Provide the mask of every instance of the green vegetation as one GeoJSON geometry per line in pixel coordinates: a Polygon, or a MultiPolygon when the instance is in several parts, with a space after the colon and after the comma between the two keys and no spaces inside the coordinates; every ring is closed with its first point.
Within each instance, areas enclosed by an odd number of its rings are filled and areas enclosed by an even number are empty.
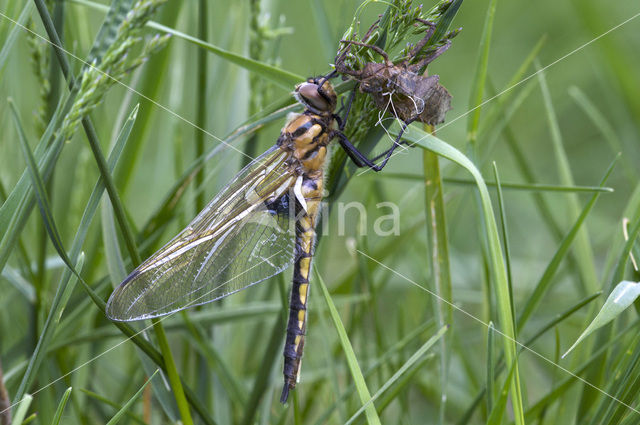
{"type": "MultiPolygon", "coordinates": [[[[640,379],[636,286],[640,276],[629,255],[640,256],[640,147],[639,12],[633,2],[488,0],[463,2],[447,29],[463,28],[449,50],[427,67],[454,97],[445,122],[435,129],[413,124],[404,137],[416,145],[395,155],[381,173],[354,168],[336,144],[328,178],[327,213],[320,225],[309,307],[309,320],[301,382],[284,407],[278,403],[282,382],[282,355],[290,271],[226,299],[148,323],[114,323],[104,317],[104,302],[128,272],[177,233],[247,160],[273,145],[288,113],[298,110],[289,92],[307,76],[329,73],[342,36],[365,32],[389,4],[371,1],[178,2],[119,0],[110,5],[89,0],[63,2],[0,0],[0,276],[0,407],[9,399],[13,424],[173,423],[242,424],[406,423],[451,424],[640,424],[637,396],[640,379]],[[374,223],[391,212],[386,201],[399,207],[398,232],[381,233],[374,223]],[[363,216],[356,207],[344,208],[350,202],[362,203],[363,216]],[[566,358],[561,356],[587,331],[566,358]]],[[[346,131],[353,143],[372,155],[385,149],[400,126],[387,116],[382,123],[369,97],[359,94],[346,131]]],[[[421,40],[407,19],[373,42],[387,43],[392,61],[407,54],[406,43],[421,40]]],[[[363,48],[349,62],[358,66],[381,57],[363,48]]],[[[355,83],[335,80],[339,92],[346,94],[355,83]]],[[[422,12],[440,18],[433,4],[424,4],[422,12]]],[[[397,1],[393,3],[405,12],[418,5],[397,1]]],[[[446,36],[442,25],[435,38],[446,36]]]]}

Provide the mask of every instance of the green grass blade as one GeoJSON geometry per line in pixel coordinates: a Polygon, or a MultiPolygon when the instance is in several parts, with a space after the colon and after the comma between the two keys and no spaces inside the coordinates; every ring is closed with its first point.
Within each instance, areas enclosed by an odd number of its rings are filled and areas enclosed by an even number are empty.
{"type": "Polygon", "coordinates": [[[7,62],[7,59],[14,45],[19,34],[23,32],[21,26],[25,26],[33,10],[33,3],[29,1],[25,3],[23,8],[19,16],[16,21],[19,25],[14,25],[9,34],[6,38],[0,50],[0,78],[2,77],[4,68],[7,62]]]}
{"type": "MultiPolygon", "coordinates": [[[[429,262],[434,284],[433,290],[438,296],[433,302],[440,326],[453,323],[452,291],[449,247],[444,199],[444,191],[438,156],[431,152],[424,150],[423,155],[423,166],[425,194],[425,209],[427,228],[429,262]]],[[[447,353],[447,339],[443,337],[439,343],[440,355],[440,378],[442,394],[439,412],[439,424],[445,424],[445,418],[449,369],[449,357],[447,353]]]]}
{"type": "MultiPolygon", "coordinates": [[[[501,184],[496,162],[493,162],[493,169],[496,182],[496,189],[498,206],[500,215],[499,215],[502,234],[502,242],[504,247],[506,272],[509,289],[510,302],[512,306],[514,305],[513,290],[512,268],[511,263],[511,256],[509,240],[509,234],[506,219],[506,214],[501,184]]],[[[515,313],[512,308],[512,319],[515,324],[515,313]]]]}
{"type": "Polygon", "coordinates": [[[501,390],[500,395],[495,405],[491,411],[488,419],[486,423],[488,425],[499,425],[503,423],[503,419],[506,409],[508,398],[509,393],[508,389],[513,377],[514,368],[510,367],[509,373],[501,390]]]}
{"type": "Polygon", "coordinates": [[[468,105],[468,109],[472,112],[468,122],[467,131],[467,138],[474,152],[477,148],[477,133],[480,120],[481,108],[488,69],[490,47],[497,0],[490,0],[485,19],[483,30],[478,48],[479,53],[474,78],[473,76],[471,95],[468,105]]]}
{"type": "Polygon", "coordinates": [[[469,159],[453,147],[432,135],[424,132],[416,127],[411,127],[410,133],[404,137],[420,147],[431,151],[450,160],[466,169],[472,176],[476,182],[480,198],[490,258],[490,269],[492,276],[492,281],[497,301],[501,330],[505,337],[503,341],[507,362],[514,365],[514,377],[511,390],[512,404],[517,425],[524,425],[522,397],[520,385],[520,379],[516,360],[515,331],[515,325],[512,319],[513,309],[510,298],[508,282],[504,260],[500,244],[498,231],[488,190],[480,172],[469,159]]]}
{"type": "MultiPolygon", "coordinates": [[[[598,108],[579,87],[573,86],[568,89],[569,94],[574,100],[583,110],[589,119],[600,132],[611,149],[614,155],[624,151],[623,145],[614,128],[609,122],[598,108]]],[[[622,155],[621,160],[626,176],[632,183],[638,180],[638,171],[627,155],[622,155]]]]}
{"type": "Polygon", "coordinates": [[[107,425],[114,425],[119,422],[122,417],[126,414],[133,404],[141,395],[144,390],[147,386],[152,380],[155,376],[159,370],[156,370],[146,381],[142,387],[125,403],[122,407],[107,423],[107,425]]]}
{"type": "MultiPolygon", "coordinates": [[[[2,241],[0,245],[0,270],[4,267],[9,254],[18,235],[24,226],[24,223],[35,203],[28,170],[26,168],[0,208],[0,233],[2,241]]],[[[60,104],[35,149],[34,154],[44,178],[48,178],[53,169],[63,145],[61,137],[53,137],[58,125],[60,117],[67,113],[72,104],[76,93],[72,92],[66,100],[60,104]]]]}
{"type": "Polygon", "coordinates": [[[13,418],[13,423],[18,425],[23,423],[25,417],[33,398],[30,394],[25,394],[22,398],[17,407],[16,412],[13,418]]]}
{"type": "MultiPolygon", "coordinates": [[[[581,193],[604,192],[613,193],[614,189],[610,187],[592,186],[569,186],[548,184],[504,182],[500,181],[500,185],[501,189],[526,191],[531,192],[570,192],[581,193]]],[[[383,179],[388,178],[420,181],[425,178],[419,174],[399,173],[388,172],[383,174],[375,175],[375,179],[383,179]]],[[[475,186],[475,181],[470,179],[457,178],[453,177],[444,177],[442,180],[446,183],[465,186],[475,186]]],[[[484,181],[488,187],[495,188],[498,184],[493,181],[484,181]]]]}
{"type": "Polygon", "coordinates": [[[492,412],[494,405],[494,390],[495,365],[494,353],[495,351],[494,342],[495,328],[492,322],[490,320],[487,332],[487,367],[486,386],[485,390],[487,411],[492,412]]]}
{"type": "MultiPolygon", "coordinates": [[[[547,266],[541,278],[537,284],[532,294],[527,298],[527,302],[519,315],[517,322],[517,330],[521,331],[535,310],[539,305],[544,295],[552,283],[552,279],[558,270],[562,261],[568,253],[569,249],[575,240],[581,227],[594,206],[600,194],[596,192],[585,206],[580,214],[558,248],[553,257],[547,266]]],[[[609,167],[601,181],[601,187],[605,184],[614,169],[615,160],[609,167]]]]}
{"type": "Polygon", "coordinates": [[[594,319],[582,333],[574,343],[562,356],[562,358],[566,357],[582,340],[595,331],[613,320],[622,314],[627,308],[633,304],[640,294],[640,282],[622,281],[615,287],[594,319]]]}
{"type": "Polygon", "coordinates": [[[159,319],[152,319],[155,334],[162,353],[167,373],[182,420],[185,425],[193,425],[193,422],[186,397],[169,344],[162,326],[159,319]]]}
{"type": "MultiPolygon", "coordinates": [[[[123,407],[101,395],[91,391],[84,389],[79,389],[91,398],[111,407],[115,410],[119,409],[123,407]]],[[[142,419],[129,410],[125,410],[125,415],[130,419],[136,423],[140,425],[147,425],[142,419]]]]}
{"type": "Polygon", "coordinates": [[[352,424],[360,415],[364,411],[370,406],[372,406],[374,401],[378,398],[399,379],[415,364],[420,361],[430,348],[443,337],[449,327],[448,325],[440,328],[436,334],[434,335],[419,348],[392,376],[389,380],[387,380],[365,405],[361,406],[351,417],[345,424],[352,424]]]}
{"type": "MultiPolygon", "coordinates": [[[[537,76],[543,96],[547,117],[550,126],[551,138],[557,163],[558,170],[562,184],[569,185],[575,185],[572,175],[567,154],[564,148],[558,120],[553,105],[550,92],[546,82],[545,73],[537,63],[538,72],[537,76]]],[[[595,268],[593,254],[586,227],[578,232],[576,240],[575,249],[577,263],[585,293],[592,293],[598,290],[597,274],[595,268]]],[[[574,195],[569,195],[568,203],[569,217],[578,217],[580,209],[578,198],[574,195]]]]}
{"type": "MultiPolygon", "coordinates": [[[[461,5],[462,5],[463,0],[453,0],[447,7],[447,9],[444,13],[438,20],[435,30],[430,40],[429,39],[429,44],[435,44],[443,38],[446,34],[461,5]]],[[[442,4],[443,2],[439,2],[442,4]]]]}
{"type": "MultiPolygon", "coordinates": [[[[388,350],[376,359],[365,371],[363,376],[369,377],[380,369],[386,366],[393,356],[397,356],[401,352],[406,349],[409,344],[414,341],[423,333],[430,330],[433,326],[433,321],[429,322],[425,322],[409,333],[399,341],[391,346],[388,350]]],[[[314,425],[320,425],[326,423],[337,408],[350,397],[352,393],[356,391],[355,385],[350,385],[349,389],[338,396],[336,401],[323,412],[318,418],[314,425]]]]}
{"type": "Polygon", "coordinates": [[[9,104],[12,111],[18,132],[22,150],[32,181],[32,187],[34,188],[38,205],[48,233],[54,246],[58,250],[61,257],[70,268],[74,268],[62,247],[62,241],[54,222],[52,213],[48,199],[47,192],[37,166],[35,159],[26,139],[22,125],[21,125],[15,105],[10,98],[9,104]]]}
{"type": "Polygon", "coordinates": [[[329,313],[337,332],[346,357],[350,372],[355,383],[360,399],[361,404],[365,407],[365,412],[368,424],[381,424],[380,419],[377,414],[374,403],[369,403],[371,396],[367,386],[356,356],[343,324],[323,280],[316,269],[316,277],[329,311],[329,313]]]}
{"type": "Polygon", "coordinates": [[[72,387],[69,387],[64,393],[61,399],[54,416],[51,422],[51,425],[59,425],[62,418],[62,415],[64,411],[64,409],[70,396],[72,391],[72,387]]]}
{"type": "Polygon", "coordinates": [[[533,421],[537,419],[542,411],[549,408],[555,401],[562,401],[561,397],[565,395],[571,388],[579,382],[584,383],[582,376],[588,368],[594,365],[593,363],[601,359],[601,356],[619,342],[625,334],[633,330],[637,330],[637,327],[640,323],[637,319],[628,326],[608,340],[604,345],[598,346],[596,350],[580,365],[571,371],[573,373],[558,383],[545,395],[527,410],[525,417],[529,421],[533,421]]]}
{"type": "MultiPolygon", "coordinates": [[[[286,90],[291,90],[291,87],[301,82],[305,81],[305,78],[288,71],[280,69],[265,63],[248,58],[219,47],[195,37],[156,22],[148,21],[147,26],[188,42],[199,47],[203,48],[209,52],[214,54],[249,71],[268,79],[286,90]]],[[[97,10],[106,11],[107,7],[94,2],[83,0],[71,0],[75,3],[83,5],[97,10]]]]}

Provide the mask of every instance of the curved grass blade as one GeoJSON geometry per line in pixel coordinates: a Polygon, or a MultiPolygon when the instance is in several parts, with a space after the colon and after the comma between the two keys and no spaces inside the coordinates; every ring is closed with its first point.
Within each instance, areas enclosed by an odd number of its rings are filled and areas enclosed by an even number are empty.
{"type": "Polygon", "coordinates": [[[155,376],[159,370],[156,370],[147,380],[141,388],[131,397],[113,417],[108,421],[106,425],[114,425],[119,422],[122,417],[126,414],[133,404],[142,393],[143,391],[152,380],[155,376]]]}
{"type": "Polygon", "coordinates": [[[627,235],[628,237],[624,245],[618,261],[615,268],[612,283],[622,281],[628,263],[633,249],[640,234],[640,217],[639,217],[632,228],[627,235]]]}
{"type": "Polygon", "coordinates": [[[500,244],[496,221],[487,187],[481,174],[472,162],[458,150],[432,135],[421,130],[414,126],[405,138],[420,147],[431,151],[450,160],[466,169],[472,176],[476,182],[478,189],[481,203],[490,259],[490,270],[493,278],[494,288],[496,294],[501,330],[506,337],[503,339],[507,362],[514,365],[514,377],[511,391],[512,403],[516,424],[524,425],[523,407],[519,373],[516,359],[517,355],[515,343],[516,331],[512,316],[514,310],[510,299],[508,282],[503,254],[500,244]]]}
{"type": "Polygon", "coordinates": [[[369,407],[373,405],[373,401],[378,398],[413,366],[416,362],[420,361],[427,352],[437,341],[441,339],[450,326],[446,325],[439,329],[438,332],[427,341],[399,368],[397,372],[393,374],[391,378],[385,382],[375,394],[371,398],[371,400],[361,407],[345,424],[352,424],[362,412],[369,407]]]}
{"type": "Polygon", "coordinates": [[[594,319],[582,333],[574,343],[561,357],[564,358],[585,338],[596,330],[607,324],[624,312],[627,308],[633,304],[640,294],[640,282],[622,281],[615,287],[594,319]]]}
{"type": "Polygon", "coordinates": [[[51,425],[59,425],[62,418],[62,416],[65,407],[72,391],[72,387],[69,387],[64,393],[55,413],[55,414],[52,420],[51,425]]]}
{"type": "MultiPolygon", "coordinates": [[[[427,219],[427,229],[429,261],[429,267],[432,271],[433,289],[438,296],[438,299],[432,299],[434,307],[438,317],[439,326],[453,323],[452,291],[449,242],[444,199],[443,180],[440,169],[439,156],[429,151],[423,150],[423,175],[425,191],[425,212],[427,219]]],[[[442,338],[439,345],[440,355],[440,382],[441,394],[439,406],[439,424],[445,424],[446,406],[450,359],[447,353],[447,338],[442,338]]],[[[435,132],[432,128],[427,128],[431,133],[435,132]]]]}
{"type": "Polygon", "coordinates": [[[350,371],[360,397],[360,401],[365,409],[367,420],[369,424],[382,424],[379,418],[373,403],[370,403],[371,397],[361,370],[358,364],[357,358],[354,352],[343,324],[322,278],[318,273],[316,268],[315,274],[329,311],[330,316],[333,322],[345,354],[350,371]]]}

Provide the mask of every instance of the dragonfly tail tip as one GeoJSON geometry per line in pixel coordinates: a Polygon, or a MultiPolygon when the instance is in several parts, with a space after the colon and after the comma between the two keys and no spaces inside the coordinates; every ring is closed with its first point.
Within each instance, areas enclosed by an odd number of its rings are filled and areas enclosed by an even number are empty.
{"type": "Polygon", "coordinates": [[[290,389],[288,383],[284,383],[286,384],[283,386],[282,395],[281,393],[280,402],[285,405],[288,399],[290,389]]]}

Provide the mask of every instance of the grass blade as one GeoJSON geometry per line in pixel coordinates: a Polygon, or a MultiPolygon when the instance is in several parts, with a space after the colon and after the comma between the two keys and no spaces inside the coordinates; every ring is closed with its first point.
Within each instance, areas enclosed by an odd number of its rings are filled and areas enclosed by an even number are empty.
{"type": "Polygon", "coordinates": [[[30,394],[25,394],[24,396],[18,404],[16,410],[16,412],[13,418],[13,424],[22,424],[33,398],[30,394]]]}
{"type": "Polygon", "coordinates": [[[490,258],[490,269],[498,303],[498,308],[501,330],[505,337],[503,341],[507,362],[514,365],[514,378],[512,382],[511,394],[516,424],[523,425],[524,421],[521,389],[516,357],[515,335],[516,337],[515,325],[512,319],[513,309],[510,298],[509,288],[506,270],[493,209],[486,185],[479,171],[471,161],[456,149],[434,136],[424,132],[416,127],[412,127],[410,133],[404,137],[420,147],[431,151],[450,160],[466,169],[472,176],[476,182],[481,202],[484,222],[490,258]]]}
{"type": "Polygon", "coordinates": [[[144,390],[152,380],[155,376],[159,370],[156,370],[146,381],[142,387],[125,403],[122,407],[107,423],[107,425],[114,425],[119,422],[122,417],[127,413],[133,404],[140,396],[144,390]]]}
{"type": "MultiPolygon", "coordinates": [[[[532,314],[541,302],[544,295],[552,283],[552,279],[560,266],[562,260],[567,254],[571,246],[575,240],[582,225],[594,206],[600,194],[596,192],[585,206],[572,227],[563,240],[561,244],[546,268],[540,280],[530,297],[527,298],[527,302],[520,314],[517,321],[517,328],[518,332],[522,330],[532,314]]],[[[601,181],[601,186],[605,186],[604,185],[614,169],[615,160],[609,167],[601,181]]]]}
{"type": "MultiPolygon", "coordinates": [[[[432,272],[434,286],[433,290],[438,295],[438,299],[433,299],[434,306],[437,313],[439,326],[453,323],[452,292],[450,263],[449,259],[450,255],[448,243],[447,226],[444,199],[444,191],[438,156],[431,152],[423,150],[423,161],[425,196],[425,211],[427,218],[427,229],[429,260],[429,265],[432,272]]],[[[449,357],[447,353],[447,339],[443,337],[440,342],[440,378],[442,393],[439,411],[439,424],[445,424],[446,403],[447,397],[446,393],[449,371],[449,357]]]]}
{"type": "Polygon", "coordinates": [[[368,406],[372,406],[374,401],[378,398],[401,377],[416,363],[422,359],[423,357],[432,346],[443,337],[443,336],[450,326],[446,325],[439,329],[438,332],[422,345],[393,375],[389,380],[387,380],[373,396],[370,401],[353,414],[346,424],[350,424],[354,422],[362,412],[366,410],[368,406]]]}
{"type": "Polygon", "coordinates": [[[491,412],[486,424],[489,425],[499,425],[503,423],[503,419],[507,404],[509,391],[508,392],[508,388],[512,380],[514,368],[512,366],[507,377],[503,386],[500,392],[500,396],[497,402],[493,408],[490,412],[491,412]]]}
{"type": "Polygon", "coordinates": [[[347,360],[350,371],[360,398],[360,402],[365,409],[367,420],[369,424],[381,424],[380,419],[376,411],[375,406],[371,401],[371,396],[366,384],[364,377],[360,368],[354,351],[339,315],[321,276],[319,274],[316,269],[316,277],[329,311],[329,313],[337,332],[347,360]]]}
{"type": "Polygon", "coordinates": [[[62,418],[62,416],[65,407],[72,391],[72,387],[69,387],[64,393],[55,413],[55,414],[52,420],[51,425],[59,425],[62,418]]]}
{"type": "Polygon", "coordinates": [[[593,320],[581,334],[571,347],[562,356],[562,358],[566,357],[582,340],[595,331],[613,320],[623,313],[627,308],[633,304],[640,294],[640,282],[622,281],[616,286],[607,299],[601,309],[593,320]]]}
{"type": "Polygon", "coordinates": [[[497,0],[490,0],[485,19],[483,30],[478,48],[479,54],[474,77],[472,81],[472,88],[468,108],[472,112],[468,122],[467,131],[467,138],[469,143],[474,151],[477,149],[477,133],[480,120],[481,107],[488,69],[490,47],[497,0]]]}
{"type": "Polygon", "coordinates": [[[23,31],[21,27],[26,25],[33,9],[33,3],[29,1],[25,3],[24,7],[16,21],[19,25],[14,25],[4,42],[0,51],[0,78],[2,77],[3,71],[12,48],[13,48],[18,35],[23,31]]]}
{"type": "MultiPolygon", "coordinates": [[[[188,42],[206,50],[222,58],[262,77],[268,79],[277,85],[288,91],[295,85],[305,80],[305,78],[288,71],[280,69],[265,63],[248,58],[219,47],[195,37],[156,22],[148,21],[147,26],[188,42]]],[[[90,7],[97,10],[106,11],[107,7],[94,2],[83,0],[71,0],[75,3],[90,7]]]]}
{"type": "MultiPolygon", "coordinates": [[[[556,157],[557,165],[562,184],[569,185],[575,185],[572,175],[567,155],[563,145],[560,129],[547,84],[545,74],[538,63],[536,63],[538,70],[537,76],[543,96],[551,133],[551,139],[556,157]]],[[[584,285],[585,294],[594,292],[598,290],[597,274],[595,268],[592,249],[589,240],[589,236],[585,227],[578,232],[576,239],[575,251],[582,284],[584,285]]],[[[580,209],[578,198],[574,195],[570,195],[568,201],[569,217],[578,217],[580,209]]]]}

